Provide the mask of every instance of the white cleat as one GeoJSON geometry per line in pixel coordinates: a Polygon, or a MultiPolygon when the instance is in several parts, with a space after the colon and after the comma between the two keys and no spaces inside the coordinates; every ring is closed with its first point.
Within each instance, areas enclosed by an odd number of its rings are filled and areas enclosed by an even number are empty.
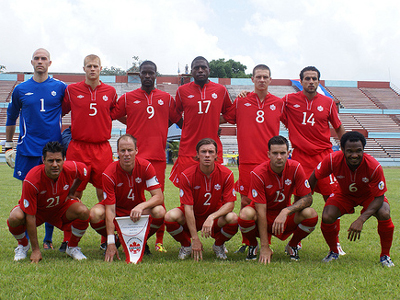
{"type": "Polygon", "coordinates": [[[346,251],[345,253],[340,244],[341,243],[337,243],[338,254],[341,255],[346,255],[346,251]]]}
{"type": "Polygon", "coordinates": [[[390,257],[386,255],[382,255],[384,256],[380,257],[380,262],[383,267],[392,267],[396,265],[392,262],[392,261],[390,257]]]}
{"type": "Polygon", "coordinates": [[[227,254],[226,256],[227,251],[225,247],[225,244],[223,244],[220,246],[216,246],[214,242],[212,248],[216,255],[218,259],[226,260],[227,258],[227,254]]]}
{"type": "Polygon", "coordinates": [[[179,249],[178,259],[183,260],[190,256],[192,251],[192,247],[190,246],[187,247],[181,246],[180,251],[179,249]]]}
{"type": "Polygon", "coordinates": [[[72,257],[72,258],[76,260],[80,260],[87,259],[87,257],[81,252],[81,248],[79,247],[71,247],[67,246],[66,253],[68,255],[72,257]]]}
{"type": "Polygon", "coordinates": [[[30,245],[29,242],[27,246],[24,246],[20,244],[16,247],[14,251],[15,251],[14,261],[17,261],[25,259],[27,257],[27,253],[30,248],[30,245]]]}

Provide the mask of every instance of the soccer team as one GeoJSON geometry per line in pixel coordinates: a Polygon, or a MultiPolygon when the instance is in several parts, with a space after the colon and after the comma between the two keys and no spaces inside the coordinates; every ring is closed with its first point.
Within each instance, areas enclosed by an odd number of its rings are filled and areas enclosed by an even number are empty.
{"type": "MultiPolygon", "coordinates": [[[[318,213],[311,207],[313,191],[321,193],[326,203],[322,213],[321,230],[330,250],[323,262],[330,262],[345,254],[338,240],[341,215],[354,213],[354,207],[361,205],[363,210],[347,231],[349,240],[359,239],[364,222],[373,215],[377,218],[381,246],[380,263],[387,267],[394,266],[389,253],[393,238],[394,226],[391,219],[389,204],[385,196],[386,184],[382,168],[374,158],[364,152],[366,139],[358,132],[345,132],[333,100],[317,92],[321,73],[314,67],[306,67],[299,73],[303,90],[286,96],[282,99],[270,94],[271,70],[261,63],[253,69],[254,92],[243,92],[232,102],[226,88],[209,80],[209,63],[203,56],[196,57],[191,64],[193,81],[178,88],[175,100],[168,94],[155,88],[157,68],[153,62],[145,61],[138,67],[142,87],[118,97],[114,88],[100,81],[101,61],[97,55],[87,55],[84,60],[85,81],[67,85],[47,75],[51,61],[49,51],[40,47],[32,55],[33,77],[15,87],[7,112],[6,135],[6,159],[12,158],[16,119],[20,118],[20,132],[15,160],[14,177],[23,181],[21,200],[11,211],[7,222],[9,230],[18,242],[14,261],[25,259],[32,246],[31,261],[38,263],[41,259],[36,227],[47,221],[43,249],[52,249],[52,231],[54,226],[64,231],[64,240],[59,250],[78,260],[87,259],[77,245],[89,225],[102,236],[101,247],[105,252],[105,261],[112,261],[118,254],[119,240],[113,222],[115,216],[129,216],[135,222],[144,214],[151,215],[149,237],[156,233],[156,251],[166,251],[163,242],[164,227],[181,246],[177,258],[184,259],[191,256],[197,261],[202,259],[203,247],[199,234],[216,239],[213,248],[218,259],[227,259],[225,243],[240,229],[243,241],[237,252],[248,250],[246,260],[256,260],[259,249],[259,261],[265,264],[271,262],[271,235],[283,240],[292,236],[285,249],[291,260],[299,260],[301,241],[313,231],[318,221],[318,213]],[[182,128],[179,155],[169,178],[180,190],[180,206],[167,212],[164,205],[165,151],[168,128],[173,122],[182,128]],[[225,122],[236,124],[239,153],[239,179],[235,184],[232,172],[222,164],[222,145],[218,135],[219,124],[225,122]],[[110,144],[112,121],[116,119],[127,125],[126,133],[117,140],[118,161],[113,162],[110,144]],[[61,116],[71,111],[71,139],[67,151],[61,144],[61,116]],[[95,187],[99,203],[89,210],[81,201],[84,189],[89,181],[95,187]],[[342,150],[332,153],[330,123],[339,138],[342,150]],[[288,140],[279,135],[280,121],[287,127],[293,150],[290,160],[288,140]],[[233,212],[237,191],[242,195],[239,215],[233,212]],[[152,195],[146,200],[144,190],[152,195]]],[[[151,253],[146,243],[145,253],[151,253]]]]}

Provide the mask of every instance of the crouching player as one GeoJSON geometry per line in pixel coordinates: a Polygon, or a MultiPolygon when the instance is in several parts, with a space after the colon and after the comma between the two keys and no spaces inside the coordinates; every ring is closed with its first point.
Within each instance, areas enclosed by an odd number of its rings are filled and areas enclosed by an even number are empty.
{"type": "Polygon", "coordinates": [[[87,168],[85,164],[72,161],[64,161],[65,157],[64,149],[59,142],[50,142],[45,145],[42,153],[43,164],[35,167],[29,171],[23,182],[22,195],[18,205],[12,210],[7,221],[10,233],[18,240],[18,246],[15,250],[14,260],[18,261],[26,258],[30,245],[25,233],[26,230],[30,238],[30,243],[32,247],[31,262],[38,263],[42,258],[39,247],[36,227],[46,222],[51,224],[62,230],[70,225],[72,230],[72,235],[66,251],[68,255],[77,260],[86,259],[78,246],[79,241],[87,229],[89,222],[89,210],[80,200],[73,196],[77,188],[81,182],[87,179],[87,168]]]}
{"type": "MultiPolygon", "coordinates": [[[[115,217],[130,216],[133,222],[138,221],[142,214],[151,216],[150,223],[151,221],[150,229],[147,238],[153,235],[160,227],[164,221],[165,209],[163,206],[163,194],[154,169],[150,162],[135,155],[138,153],[136,139],[131,134],[125,134],[118,139],[117,144],[117,150],[119,157],[119,161],[114,162],[107,167],[103,174],[103,180],[104,200],[94,206],[90,211],[90,221],[92,228],[102,235],[107,237],[107,246],[105,256],[105,261],[112,262],[115,254],[119,260],[119,256],[114,235],[115,227],[113,221],[115,217]],[[149,190],[151,195],[150,199],[146,201],[144,191],[149,190]]],[[[147,244],[145,254],[150,254],[147,244]]]]}
{"type": "Polygon", "coordinates": [[[310,207],[312,203],[311,189],[302,167],[297,161],[292,160],[288,160],[289,150],[289,144],[286,138],[279,136],[275,136],[268,141],[268,156],[270,160],[255,168],[251,173],[251,179],[249,197],[252,201],[251,204],[245,207],[240,211],[239,218],[239,226],[244,236],[247,237],[250,243],[248,254],[245,260],[257,260],[257,255],[258,245],[256,237],[260,237],[260,241],[261,247],[259,261],[265,264],[270,262],[273,253],[269,245],[272,234],[282,240],[286,239],[292,234],[294,234],[284,250],[289,255],[292,260],[299,261],[298,248],[298,243],[313,231],[318,221],[318,216],[315,210],[310,207]],[[290,199],[295,189],[299,199],[292,204],[290,199]]]}
{"type": "Polygon", "coordinates": [[[394,266],[389,254],[393,238],[394,227],[390,215],[390,206],[384,194],[387,191],[383,169],[379,163],[371,156],[363,152],[366,142],[365,138],[360,132],[346,132],[342,137],[340,142],[341,146],[341,150],[326,156],[313,172],[309,180],[312,188],[314,188],[318,180],[326,177],[332,174],[337,178],[338,186],[332,195],[327,199],[322,214],[321,230],[330,250],[329,254],[322,261],[327,262],[338,259],[338,253],[336,245],[336,240],[339,230],[335,225],[336,219],[345,214],[350,214],[354,213],[354,207],[359,205],[363,206],[360,216],[351,224],[348,230],[348,240],[353,241],[360,239],[363,224],[373,215],[378,221],[378,233],[380,237],[381,247],[380,262],[383,266],[390,267],[394,266]]]}
{"type": "Polygon", "coordinates": [[[215,162],[218,157],[217,143],[212,139],[206,138],[199,141],[196,147],[198,164],[188,168],[181,173],[180,188],[180,196],[181,206],[168,211],[165,217],[165,222],[167,230],[176,241],[180,242],[181,246],[178,256],[179,259],[185,259],[191,254],[195,261],[202,260],[203,246],[199,238],[198,231],[201,230],[201,235],[206,238],[212,237],[216,240],[213,246],[214,251],[218,259],[227,259],[226,253],[225,242],[229,240],[236,234],[238,227],[237,216],[233,211],[236,198],[236,193],[234,189],[234,180],[232,171],[225,167],[215,162]]]}

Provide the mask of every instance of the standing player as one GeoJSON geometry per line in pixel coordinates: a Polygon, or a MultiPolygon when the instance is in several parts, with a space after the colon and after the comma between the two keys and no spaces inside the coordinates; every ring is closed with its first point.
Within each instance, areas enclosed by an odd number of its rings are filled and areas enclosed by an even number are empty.
{"type": "Polygon", "coordinates": [[[173,167],[169,179],[178,187],[179,177],[182,171],[191,166],[198,163],[192,159],[196,156],[195,149],[197,142],[204,138],[210,138],[216,141],[219,149],[219,157],[222,162],[222,146],[218,134],[221,113],[225,114],[232,104],[229,94],[224,86],[212,82],[208,79],[210,71],[208,62],[204,57],[198,56],[193,60],[191,65],[194,82],[189,83],[179,87],[176,94],[176,116],[172,121],[176,123],[183,117],[183,124],[178,158],[173,167]]]}
{"type": "Polygon", "coordinates": [[[364,136],[358,132],[347,132],[342,137],[340,142],[342,151],[338,151],[325,157],[312,174],[310,178],[310,184],[312,188],[322,179],[332,174],[337,178],[338,185],[333,194],[327,199],[322,215],[321,229],[325,239],[330,248],[330,252],[322,261],[327,262],[338,259],[339,254],[336,245],[336,238],[340,229],[336,226],[335,222],[341,215],[354,213],[354,207],[359,205],[363,206],[360,216],[351,224],[348,230],[348,240],[353,241],[360,239],[363,224],[373,215],[378,221],[378,233],[380,237],[381,247],[380,262],[383,266],[390,267],[394,266],[389,254],[393,239],[394,226],[390,216],[390,207],[387,199],[384,194],[387,190],[383,169],[379,163],[371,156],[363,152],[366,142],[364,136]]]}
{"type": "Polygon", "coordinates": [[[86,179],[87,175],[87,169],[84,164],[72,161],[64,161],[65,157],[64,149],[59,142],[48,142],[43,149],[43,164],[32,168],[27,175],[23,183],[22,195],[18,205],[12,210],[7,221],[9,230],[18,242],[18,246],[15,250],[15,261],[25,259],[30,246],[25,231],[29,234],[32,251],[30,258],[32,262],[38,263],[42,258],[37,239],[37,231],[36,227],[41,225],[44,222],[48,222],[53,225],[62,230],[67,226],[71,226],[72,234],[66,253],[73,258],[77,260],[86,259],[78,246],[79,241],[84,234],[89,222],[89,210],[73,195],[80,182],[86,179]]]}
{"type": "MultiPolygon", "coordinates": [[[[157,177],[161,186],[162,191],[164,191],[166,162],[166,156],[165,152],[170,116],[174,115],[175,101],[168,93],[155,88],[155,82],[157,74],[157,66],[151,61],[144,61],[139,68],[141,83],[141,88],[135,90],[127,93],[121,96],[118,101],[116,107],[111,114],[113,119],[118,119],[127,116],[127,128],[126,132],[137,138],[138,142],[138,152],[137,156],[149,160],[155,169],[157,177]]],[[[156,235],[156,251],[166,252],[163,243],[164,229],[166,226],[162,225],[156,235]]]]}
{"type": "Polygon", "coordinates": [[[181,173],[180,188],[180,194],[181,206],[168,211],[165,217],[165,222],[167,230],[175,240],[181,243],[181,247],[178,256],[179,259],[184,259],[190,255],[197,261],[202,259],[203,246],[200,240],[197,232],[201,229],[201,235],[207,238],[211,236],[216,239],[213,248],[218,259],[227,259],[226,253],[225,242],[229,240],[236,234],[238,227],[237,216],[233,211],[236,198],[236,193],[234,189],[234,180],[232,171],[219,164],[215,163],[218,157],[217,144],[214,140],[207,138],[199,141],[196,147],[197,157],[199,164],[190,167],[181,173]]]}
{"type": "MultiPolygon", "coordinates": [[[[12,94],[12,99],[7,110],[6,135],[5,151],[13,151],[13,138],[15,131],[16,121],[20,115],[20,131],[17,149],[14,172],[14,177],[22,181],[30,170],[34,167],[42,163],[42,150],[46,143],[52,141],[61,141],[61,109],[62,101],[66,87],[65,83],[49,77],[48,73],[48,69],[51,65],[50,53],[42,48],[38,48],[33,54],[31,62],[34,70],[34,73],[32,78],[16,86],[12,94]]],[[[53,225],[45,224],[46,232],[43,243],[44,250],[53,249],[52,242],[53,225]]]]}
{"type": "MultiPolygon", "coordinates": [[[[100,81],[101,62],[99,56],[91,54],[85,57],[83,69],[85,73],[85,80],[78,83],[72,84],[67,87],[63,103],[63,113],[65,114],[71,111],[71,135],[72,139],[68,147],[67,156],[67,160],[71,160],[83,162],[88,166],[89,174],[88,181],[82,183],[76,192],[76,196],[81,199],[84,190],[88,182],[91,182],[96,189],[97,196],[99,201],[103,201],[102,178],[102,173],[109,164],[113,162],[113,156],[111,147],[108,141],[110,139],[112,126],[111,111],[116,104],[117,96],[115,88],[100,81]]],[[[59,250],[64,251],[68,239],[68,233],[64,237],[64,241],[59,250]]]]}
{"type": "Polygon", "coordinates": [[[289,143],[283,136],[275,136],[268,141],[268,154],[269,160],[257,167],[251,172],[250,196],[252,203],[241,210],[239,216],[239,225],[242,232],[247,238],[250,243],[248,255],[245,260],[253,260],[257,259],[257,254],[258,246],[256,237],[259,236],[261,245],[259,261],[264,264],[270,263],[272,252],[269,246],[270,235],[273,235],[282,240],[286,239],[292,234],[294,234],[285,248],[285,252],[295,261],[299,260],[298,250],[298,243],[307,236],[314,230],[318,220],[318,216],[315,210],[310,207],[312,203],[311,189],[302,167],[297,161],[292,160],[288,160],[289,152],[289,143]],[[293,193],[297,196],[296,200],[292,205],[290,200],[293,193]]]}
{"type": "Polygon", "coordinates": [[[144,159],[137,157],[138,149],[136,145],[136,139],[128,133],[119,138],[117,142],[118,154],[120,159],[107,167],[103,174],[103,186],[105,195],[105,199],[93,207],[90,212],[90,222],[93,229],[103,236],[107,236],[107,247],[105,255],[105,261],[113,261],[114,255],[119,259],[119,255],[115,243],[115,238],[114,233],[115,229],[113,221],[116,216],[130,216],[133,222],[138,221],[142,214],[151,214],[151,220],[150,230],[147,238],[153,235],[160,227],[164,221],[165,209],[163,206],[163,194],[161,190],[161,186],[158,182],[155,171],[151,163],[144,159]],[[150,199],[146,201],[144,190],[149,191],[151,195],[150,199]]]}
{"type": "MultiPolygon", "coordinates": [[[[237,137],[240,160],[239,171],[238,189],[241,196],[241,208],[249,205],[251,201],[248,197],[250,181],[250,173],[255,167],[268,160],[268,154],[265,150],[268,146],[268,141],[273,137],[279,135],[280,121],[283,108],[283,101],[279,98],[269,93],[268,88],[271,81],[270,67],[260,64],[253,69],[253,74],[252,78],[255,92],[248,93],[244,98],[240,97],[236,98],[233,105],[229,111],[224,117],[226,121],[233,124],[237,123],[237,137]]],[[[239,248],[238,252],[244,252],[248,243],[243,237],[243,245],[239,248]]]]}
{"type": "MultiPolygon", "coordinates": [[[[296,160],[301,163],[307,177],[309,177],[317,165],[324,157],[333,152],[330,140],[331,132],[330,134],[329,122],[333,126],[339,139],[346,132],[341,122],[334,101],[328,97],[320,94],[316,91],[319,85],[320,73],[318,69],[312,66],[304,68],[300,73],[300,81],[304,90],[296,93],[286,95],[283,99],[284,101],[284,109],[282,121],[288,129],[289,133],[289,138],[293,146],[292,159],[296,160]]],[[[324,201],[328,198],[332,191],[331,184],[332,178],[327,177],[318,182],[315,191],[323,195],[324,201]]],[[[341,248],[338,240],[338,248],[341,254],[345,254],[341,248]]],[[[338,219],[335,225],[340,226],[340,220],[338,219]]]]}

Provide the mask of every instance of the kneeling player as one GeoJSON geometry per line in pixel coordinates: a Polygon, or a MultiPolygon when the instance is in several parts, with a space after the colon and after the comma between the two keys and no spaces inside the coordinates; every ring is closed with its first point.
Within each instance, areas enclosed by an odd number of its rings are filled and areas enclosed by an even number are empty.
{"type": "MultiPolygon", "coordinates": [[[[107,167],[103,174],[103,178],[104,200],[92,208],[90,212],[90,221],[92,228],[102,235],[107,237],[107,247],[105,255],[105,261],[112,262],[115,254],[119,260],[119,256],[114,235],[115,227],[113,221],[115,217],[128,216],[135,222],[139,220],[142,214],[151,216],[151,221],[150,230],[147,238],[153,235],[164,222],[165,209],[163,206],[163,194],[153,166],[147,160],[137,157],[137,149],[136,138],[129,134],[125,134],[118,139],[117,144],[117,149],[119,157],[119,161],[114,162],[107,167]],[[147,189],[151,195],[150,199],[146,201],[144,192],[147,189]]],[[[150,253],[146,244],[147,255],[150,253]]]]}
{"type": "Polygon", "coordinates": [[[9,230],[18,242],[18,246],[15,250],[14,260],[18,261],[26,258],[29,247],[29,242],[25,234],[26,230],[29,236],[32,248],[31,261],[37,263],[42,259],[37,237],[37,231],[36,227],[46,222],[51,224],[62,230],[71,225],[72,235],[66,251],[68,255],[77,260],[86,259],[78,246],[78,243],[85,232],[89,222],[89,211],[86,206],[73,196],[77,188],[81,182],[87,179],[87,168],[85,164],[72,161],[64,161],[65,157],[65,153],[63,147],[57,142],[48,142],[43,149],[43,164],[35,167],[29,171],[23,183],[22,195],[18,205],[12,210],[7,221],[9,230]]]}
{"type": "Polygon", "coordinates": [[[322,215],[321,229],[325,239],[330,248],[330,252],[322,261],[327,262],[338,259],[338,252],[336,246],[336,237],[339,232],[336,222],[338,218],[344,214],[350,214],[354,213],[354,207],[359,205],[363,206],[360,216],[351,224],[348,230],[348,240],[353,241],[360,238],[363,225],[372,215],[378,220],[378,233],[380,237],[381,247],[380,262],[383,266],[390,267],[394,266],[389,254],[393,238],[394,227],[390,215],[390,206],[384,194],[387,191],[383,169],[379,163],[371,156],[363,152],[366,142],[365,136],[358,132],[347,132],[342,137],[340,142],[341,146],[341,150],[331,154],[323,159],[311,175],[310,180],[311,187],[314,188],[318,180],[333,174],[336,178],[339,184],[333,194],[327,199],[322,215]]]}
{"type": "Polygon", "coordinates": [[[184,259],[190,255],[197,261],[202,259],[203,246],[200,240],[197,232],[201,230],[201,235],[207,238],[211,236],[215,239],[213,249],[218,259],[227,259],[226,253],[225,242],[229,240],[236,234],[238,226],[237,219],[237,215],[233,212],[236,195],[234,188],[234,180],[232,171],[222,165],[214,163],[218,156],[216,141],[208,138],[201,140],[196,146],[198,165],[190,167],[181,173],[180,188],[180,196],[181,206],[168,211],[165,217],[165,222],[167,230],[175,240],[181,243],[178,259],[184,259]]]}
{"type": "Polygon", "coordinates": [[[282,240],[286,239],[293,233],[292,237],[285,249],[286,253],[290,256],[292,260],[299,260],[298,250],[298,243],[312,232],[317,224],[318,218],[316,211],[310,207],[312,203],[311,190],[308,181],[300,164],[296,161],[292,160],[288,160],[289,150],[289,145],[287,139],[281,136],[275,136],[268,141],[268,156],[270,160],[255,168],[251,173],[251,178],[249,198],[252,200],[251,204],[245,207],[240,211],[239,218],[239,225],[243,235],[247,237],[250,243],[248,254],[246,260],[256,260],[258,247],[256,236],[260,237],[260,241],[261,247],[259,261],[265,264],[270,262],[273,253],[269,246],[270,238],[272,234],[282,240]],[[293,193],[294,188],[299,199],[291,205],[290,199],[293,193]]]}

